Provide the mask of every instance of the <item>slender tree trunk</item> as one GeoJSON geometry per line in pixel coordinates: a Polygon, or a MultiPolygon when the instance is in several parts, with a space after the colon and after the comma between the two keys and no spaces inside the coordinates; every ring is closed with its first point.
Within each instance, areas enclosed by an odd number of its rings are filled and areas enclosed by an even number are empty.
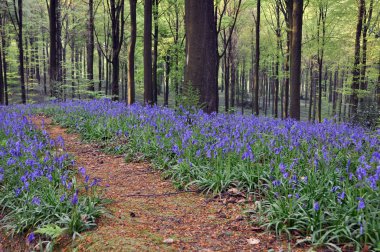
{"type": "Polygon", "coordinates": [[[274,114],[275,118],[278,118],[278,107],[279,87],[279,68],[280,62],[281,42],[281,29],[280,22],[279,1],[276,1],[276,28],[277,48],[276,56],[275,69],[275,90],[274,109],[274,114]]]}
{"type": "Polygon", "coordinates": [[[171,58],[169,54],[167,54],[165,60],[165,84],[164,101],[164,106],[166,106],[166,108],[169,104],[169,86],[170,74],[170,70],[171,58]]]}
{"type": "MultiPolygon", "coordinates": [[[[4,92],[5,88],[4,85],[3,72],[2,55],[2,49],[0,45],[0,105],[4,105],[5,103],[5,99],[4,92]]],[[[1,22],[0,24],[0,29],[3,29],[1,22]]],[[[1,15],[0,13],[0,15],[0,23],[2,18],[1,15]]]]}
{"type": "Polygon", "coordinates": [[[94,0],[88,0],[88,14],[87,35],[87,45],[86,43],[87,51],[87,78],[89,81],[88,91],[95,91],[94,74],[94,69],[93,71],[94,65],[94,0]]]}
{"type": "Polygon", "coordinates": [[[224,78],[226,79],[224,81],[225,85],[225,111],[228,112],[229,108],[229,102],[230,84],[230,55],[231,51],[230,48],[231,44],[227,47],[229,47],[228,51],[225,54],[224,58],[225,74],[224,78]]]}
{"type": "Polygon", "coordinates": [[[310,78],[310,95],[309,106],[308,117],[308,121],[311,121],[312,112],[313,100],[313,96],[314,92],[313,87],[314,86],[313,83],[314,82],[313,77],[313,67],[312,58],[310,61],[310,74],[309,72],[310,78]]]}
{"type": "MultiPolygon", "coordinates": [[[[5,51],[3,47],[4,47],[4,44],[0,42],[0,105],[5,105],[5,89],[4,74],[3,59],[3,55],[5,51]]],[[[3,22],[4,19],[3,18],[2,12],[0,12],[0,31],[3,31],[5,29],[5,25],[3,22]]],[[[0,33],[1,41],[3,38],[3,33],[2,32],[0,33]]]]}
{"type": "Polygon", "coordinates": [[[361,78],[360,83],[360,89],[363,90],[367,90],[367,82],[366,78],[367,60],[367,44],[368,40],[367,36],[371,21],[372,17],[373,7],[374,0],[370,0],[370,4],[368,12],[364,11],[365,13],[365,19],[362,30],[363,28],[362,51],[361,71],[360,78],[361,78]]]}
{"type": "Polygon", "coordinates": [[[71,46],[71,98],[74,99],[75,97],[75,70],[76,66],[75,61],[75,50],[76,52],[75,44],[75,40],[72,36],[70,43],[71,43],[70,48],[71,46]]]}
{"type": "Polygon", "coordinates": [[[22,0],[18,0],[18,11],[17,15],[18,31],[18,38],[17,43],[18,41],[19,59],[19,71],[20,79],[21,91],[21,95],[22,103],[26,105],[26,90],[25,86],[24,65],[24,58],[23,37],[23,11],[22,7],[23,5],[22,0]]]}
{"type": "Polygon", "coordinates": [[[359,67],[360,61],[360,40],[362,31],[365,0],[359,0],[357,26],[356,30],[355,43],[354,60],[354,64],[352,72],[353,79],[351,87],[352,88],[351,103],[351,113],[350,113],[352,117],[356,117],[358,108],[358,92],[360,81],[360,65],[359,67]]]}
{"type": "Polygon", "coordinates": [[[301,54],[302,32],[302,27],[303,5],[303,0],[293,0],[292,25],[291,46],[290,69],[290,77],[291,81],[290,90],[290,111],[289,116],[294,119],[300,120],[300,96],[301,74],[301,54]]]}
{"type": "Polygon", "coordinates": [[[259,82],[260,84],[259,75],[260,55],[260,0],[257,0],[257,6],[256,25],[256,40],[255,38],[256,43],[255,47],[256,53],[255,53],[256,58],[255,71],[255,79],[254,77],[255,83],[255,113],[258,117],[259,113],[259,82]]]}
{"type": "Polygon", "coordinates": [[[103,73],[104,69],[103,62],[103,57],[101,51],[101,49],[99,47],[101,45],[98,45],[98,49],[97,48],[98,56],[98,74],[99,78],[98,83],[98,88],[99,94],[102,90],[103,73]]]}
{"type": "Polygon", "coordinates": [[[135,101],[135,54],[136,38],[137,34],[136,13],[136,6],[137,0],[129,0],[130,4],[131,26],[131,41],[129,47],[129,51],[128,55],[129,59],[128,63],[129,65],[128,70],[129,68],[128,75],[128,104],[130,105],[134,103],[135,101]]]}
{"type": "Polygon", "coordinates": [[[1,42],[2,58],[3,74],[3,78],[5,101],[5,105],[9,105],[8,93],[8,89],[7,70],[7,65],[6,54],[7,56],[6,47],[6,28],[5,30],[6,17],[4,16],[2,17],[1,18],[2,27],[1,32],[1,42]]]}
{"type": "Polygon", "coordinates": [[[48,46],[46,40],[45,42],[45,37],[43,34],[43,46],[42,50],[43,68],[43,87],[45,97],[47,94],[47,66],[46,62],[48,61],[48,57],[46,51],[48,46]]]}
{"type": "Polygon", "coordinates": [[[145,0],[144,11],[144,103],[150,105],[154,104],[153,84],[152,75],[152,0],[145,0]]]}
{"type": "Polygon", "coordinates": [[[157,101],[157,97],[159,93],[158,83],[157,76],[157,72],[158,52],[158,35],[159,37],[158,31],[159,27],[158,26],[158,0],[153,0],[154,4],[154,11],[153,15],[154,23],[154,34],[153,53],[153,101],[156,105],[157,101]]]}

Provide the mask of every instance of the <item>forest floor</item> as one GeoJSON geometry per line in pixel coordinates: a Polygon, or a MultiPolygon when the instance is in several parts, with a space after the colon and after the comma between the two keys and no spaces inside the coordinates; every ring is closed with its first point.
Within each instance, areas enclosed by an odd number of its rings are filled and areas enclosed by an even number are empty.
{"type": "Polygon", "coordinates": [[[43,119],[45,124],[45,129],[54,140],[61,135],[65,142],[66,151],[74,156],[78,167],[85,167],[88,174],[93,178],[98,178],[102,180],[101,185],[108,186],[104,196],[113,202],[107,206],[110,213],[99,220],[97,228],[83,233],[81,238],[77,239],[73,244],[63,245],[63,250],[96,251],[267,251],[273,249],[273,251],[304,251],[308,248],[295,247],[294,243],[265,232],[260,228],[251,224],[243,214],[243,210],[249,208],[252,203],[246,202],[246,198],[232,192],[221,197],[213,197],[193,192],[181,192],[175,189],[170,181],[164,180],[159,172],[152,169],[148,163],[126,163],[123,156],[116,156],[104,153],[96,144],[82,142],[78,134],[67,133],[65,128],[52,124],[52,119],[40,116],[33,118],[33,122],[40,127],[43,119]]]}

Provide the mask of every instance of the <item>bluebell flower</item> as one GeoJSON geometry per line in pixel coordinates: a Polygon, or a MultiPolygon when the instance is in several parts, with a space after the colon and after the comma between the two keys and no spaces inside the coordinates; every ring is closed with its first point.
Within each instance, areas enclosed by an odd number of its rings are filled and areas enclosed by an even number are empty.
{"type": "Polygon", "coordinates": [[[359,197],[358,200],[359,200],[358,203],[358,208],[356,209],[360,210],[365,208],[365,203],[363,198],[361,197],[359,197]]]}
{"type": "Polygon", "coordinates": [[[35,239],[35,235],[32,231],[28,236],[27,238],[28,242],[28,243],[32,243],[35,239]]]}
{"type": "Polygon", "coordinates": [[[34,197],[33,198],[31,202],[33,204],[37,206],[40,206],[41,202],[40,198],[36,196],[34,197]]]}
{"type": "Polygon", "coordinates": [[[320,210],[320,206],[319,202],[317,202],[315,201],[313,205],[314,212],[315,211],[319,211],[320,210]]]}

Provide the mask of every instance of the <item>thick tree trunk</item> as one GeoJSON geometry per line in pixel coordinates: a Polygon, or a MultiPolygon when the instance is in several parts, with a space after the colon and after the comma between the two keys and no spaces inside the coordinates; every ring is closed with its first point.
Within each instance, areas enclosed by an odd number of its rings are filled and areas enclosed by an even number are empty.
{"type": "Polygon", "coordinates": [[[185,0],[185,17],[186,39],[186,58],[185,81],[185,85],[199,91],[200,95],[199,104],[203,105],[204,111],[208,113],[217,112],[218,110],[218,90],[216,74],[217,66],[216,39],[217,41],[214,19],[214,5],[212,0],[199,1],[189,0],[185,0]]]}
{"type": "Polygon", "coordinates": [[[130,105],[134,103],[135,101],[135,56],[136,38],[137,34],[136,13],[136,6],[137,0],[130,0],[129,3],[130,3],[131,27],[131,41],[129,47],[128,60],[129,58],[128,65],[129,63],[128,72],[128,104],[130,105]]]}
{"type": "Polygon", "coordinates": [[[50,82],[50,86],[52,91],[52,95],[57,98],[60,98],[59,92],[58,85],[61,80],[62,74],[61,69],[61,36],[60,32],[61,32],[59,4],[59,0],[50,0],[49,20],[50,20],[50,60],[49,59],[50,67],[49,72],[50,82]]]}
{"type": "Polygon", "coordinates": [[[351,103],[351,110],[350,115],[351,113],[352,117],[356,117],[358,108],[358,92],[360,81],[360,65],[359,67],[360,61],[360,40],[362,31],[365,0],[359,0],[357,25],[356,30],[355,43],[354,60],[354,64],[353,68],[352,73],[353,78],[351,88],[352,88],[351,103]]]}
{"type": "Polygon", "coordinates": [[[291,81],[290,90],[290,111],[289,116],[294,119],[300,120],[300,96],[301,74],[301,53],[302,31],[302,27],[303,5],[303,0],[293,0],[292,25],[291,46],[290,69],[290,77],[291,81]]]}
{"type": "Polygon", "coordinates": [[[124,28],[124,0],[117,1],[113,0],[110,0],[110,5],[111,13],[110,11],[111,19],[111,23],[112,53],[111,57],[112,71],[112,77],[111,90],[112,100],[116,101],[119,100],[119,78],[120,60],[119,58],[120,54],[121,46],[123,42],[124,28]]]}

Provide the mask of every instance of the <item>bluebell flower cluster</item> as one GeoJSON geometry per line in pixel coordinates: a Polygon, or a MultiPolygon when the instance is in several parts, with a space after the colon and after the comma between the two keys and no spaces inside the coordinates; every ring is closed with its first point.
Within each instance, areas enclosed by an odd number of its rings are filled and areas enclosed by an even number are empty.
{"type": "MultiPolygon", "coordinates": [[[[4,214],[0,220],[0,227],[14,234],[21,234],[28,232],[28,241],[33,242],[36,236],[34,231],[54,223],[64,229],[67,228],[69,233],[79,232],[95,225],[95,219],[100,213],[97,208],[100,199],[95,193],[98,182],[84,181],[78,182],[75,172],[71,169],[73,163],[68,154],[64,152],[64,141],[61,136],[56,140],[50,139],[45,130],[38,130],[27,117],[31,107],[17,106],[5,108],[0,106],[0,206],[4,214]],[[81,189],[86,185],[93,188],[91,193],[81,189]],[[81,219],[80,214],[88,217],[81,219]],[[71,225],[74,221],[77,225],[71,225]],[[91,210],[88,205],[92,206],[91,210]]],[[[86,177],[85,169],[81,168],[80,173],[86,177]]]]}
{"type": "Polygon", "coordinates": [[[138,153],[149,159],[158,167],[164,169],[165,175],[173,179],[178,187],[195,186],[208,192],[219,193],[231,187],[235,187],[258,196],[266,207],[263,211],[268,228],[273,228],[279,233],[284,231],[289,234],[294,230],[312,237],[315,242],[330,242],[357,241],[357,244],[378,244],[380,235],[380,203],[379,199],[380,159],[380,144],[379,131],[369,131],[361,127],[325,120],[321,123],[313,123],[233,114],[206,114],[201,111],[191,113],[184,110],[177,111],[157,106],[143,106],[136,104],[130,106],[104,99],[88,101],[71,101],[60,103],[37,105],[33,108],[51,115],[58,122],[79,132],[85,139],[99,141],[111,141],[115,151],[131,155],[138,153]],[[124,136],[128,141],[119,141],[124,136]]]}

